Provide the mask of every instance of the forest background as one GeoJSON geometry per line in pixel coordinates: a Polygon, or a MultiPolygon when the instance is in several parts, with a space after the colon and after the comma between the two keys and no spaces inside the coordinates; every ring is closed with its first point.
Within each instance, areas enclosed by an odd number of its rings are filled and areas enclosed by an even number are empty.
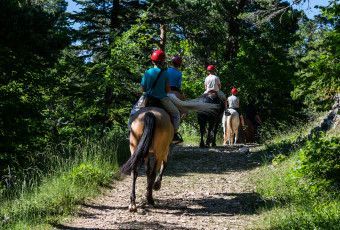
{"type": "MultiPolygon", "coordinates": [[[[222,89],[227,95],[234,86],[239,90],[241,110],[252,100],[256,101],[263,120],[266,126],[276,130],[300,120],[305,121],[311,118],[315,112],[328,110],[332,106],[333,98],[339,91],[340,73],[339,62],[340,48],[339,19],[340,9],[338,1],[330,0],[327,5],[319,8],[320,14],[309,20],[304,12],[292,7],[289,2],[265,0],[254,1],[240,0],[192,1],[163,0],[151,1],[122,0],[118,1],[101,0],[75,1],[81,10],[74,13],[66,12],[67,4],[65,0],[1,0],[0,41],[0,190],[4,191],[9,184],[8,178],[12,175],[23,177],[31,170],[41,170],[42,151],[48,146],[83,137],[99,139],[113,132],[125,136],[128,116],[133,105],[140,96],[139,85],[144,72],[151,67],[150,56],[155,49],[163,49],[167,54],[167,67],[171,67],[171,58],[180,55],[183,60],[183,81],[182,88],[188,99],[197,99],[203,92],[206,67],[211,64],[215,66],[222,83],[222,89]]],[[[189,117],[182,126],[196,129],[195,121],[189,117]]],[[[295,0],[297,6],[309,1],[295,0]]]]}

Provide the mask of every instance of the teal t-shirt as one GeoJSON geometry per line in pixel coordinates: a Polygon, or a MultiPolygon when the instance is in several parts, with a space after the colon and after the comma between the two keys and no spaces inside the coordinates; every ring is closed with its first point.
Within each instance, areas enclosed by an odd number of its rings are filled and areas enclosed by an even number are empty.
{"type": "Polygon", "coordinates": [[[163,71],[151,93],[150,94],[151,88],[152,86],[157,77],[157,76],[161,69],[159,68],[152,68],[148,70],[147,70],[144,75],[140,84],[146,88],[146,93],[160,99],[165,97],[167,96],[166,89],[166,83],[170,82],[170,77],[167,71],[163,71]]]}

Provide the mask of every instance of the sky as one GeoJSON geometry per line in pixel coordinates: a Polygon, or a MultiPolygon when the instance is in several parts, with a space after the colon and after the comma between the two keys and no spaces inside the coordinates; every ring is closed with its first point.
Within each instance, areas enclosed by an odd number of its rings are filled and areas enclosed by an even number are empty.
{"type": "MultiPolygon", "coordinates": [[[[313,17],[319,13],[319,9],[314,9],[314,7],[315,5],[326,6],[328,5],[329,0],[308,0],[310,1],[306,0],[306,2],[297,6],[293,7],[300,10],[304,10],[307,16],[312,19],[313,17]]],[[[79,8],[72,0],[67,0],[68,4],[67,12],[71,12],[79,10],[79,8]]],[[[293,2],[293,0],[287,0],[289,3],[293,2]]]]}
{"type": "MultiPolygon", "coordinates": [[[[308,18],[313,19],[314,16],[318,14],[319,14],[320,9],[317,9],[313,8],[317,5],[322,6],[328,6],[329,0],[309,0],[309,2],[306,0],[306,2],[297,6],[293,7],[299,10],[304,10],[308,18]]],[[[293,2],[293,0],[288,0],[289,3],[293,2]]]]}

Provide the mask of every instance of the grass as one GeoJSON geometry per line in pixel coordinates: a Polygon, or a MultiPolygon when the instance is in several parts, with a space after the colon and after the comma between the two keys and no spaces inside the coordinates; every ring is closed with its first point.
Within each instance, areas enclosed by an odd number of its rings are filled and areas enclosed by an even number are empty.
{"type": "MultiPolygon", "coordinates": [[[[259,193],[265,205],[259,209],[262,217],[257,224],[256,229],[340,229],[340,201],[339,184],[323,180],[315,181],[310,176],[298,174],[297,171],[301,165],[301,160],[298,154],[306,144],[304,135],[306,134],[306,127],[297,127],[297,130],[279,134],[270,141],[266,143],[264,149],[259,153],[263,155],[265,163],[263,167],[256,169],[250,177],[250,182],[256,185],[255,192],[259,193]]],[[[334,136],[334,132],[331,132],[327,138],[334,136]]]]}
{"type": "MultiPolygon", "coordinates": [[[[179,128],[179,132],[182,136],[184,141],[183,143],[184,145],[199,146],[200,140],[201,142],[201,137],[198,124],[197,121],[197,116],[193,115],[191,115],[190,119],[194,122],[183,122],[179,128]],[[197,125],[194,128],[193,125],[197,125]]],[[[219,146],[223,145],[223,130],[221,125],[220,125],[217,132],[216,139],[216,144],[219,146]]],[[[204,136],[204,142],[206,142],[207,136],[207,131],[204,136]]]]}
{"type": "Polygon", "coordinates": [[[27,169],[25,177],[18,179],[13,175],[11,175],[11,182],[7,188],[1,195],[0,216],[0,229],[46,229],[48,226],[59,223],[62,218],[73,213],[77,208],[81,204],[89,197],[94,197],[100,194],[102,188],[112,182],[112,176],[118,170],[119,164],[125,161],[129,156],[128,146],[123,138],[115,134],[100,141],[94,141],[88,139],[47,148],[41,158],[44,162],[45,168],[42,170],[32,165],[32,170],[27,169]]]}

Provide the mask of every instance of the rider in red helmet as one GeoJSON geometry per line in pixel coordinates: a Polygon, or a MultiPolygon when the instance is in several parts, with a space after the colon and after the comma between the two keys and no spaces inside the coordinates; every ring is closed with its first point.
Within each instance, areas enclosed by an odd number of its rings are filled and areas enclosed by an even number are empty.
{"type": "Polygon", "coordinates": [[[175,56],[172,61],[173,63],[173,67],[169,68],[168,68],[167,72],[169,73],[170,77],[170,86],[172,91],[177,91],[182,94],[183,98],[185,99],[184,93],[180,89],[182,81],[182,73],[179,69],[182,63],[182,58],[179,56],[175,56]]]}
{"type": "MultiPolygon", "coordinates": [[[[151,55],[151,59],[154,67],[146,71],[143,77],[141,82],[142,90],[145,93],[134,106],[131,112],[128,126],[130,131],[131,119],[134,114],[144,106],[143,103],[145,100],[146,95],[152,97],[157,98],[162,104],[166,111],[172,115],[174,122],[174,137],[172,142],[176,144],[183,142],[183,140],[178,133],[178,129],[180,124],[180,114],[177,108],[172,102],[167,95],[171,90],[170,87],[170,77],[167,71],[165,71],[162,68],[166,57],[163,51],[157,50],[151,55]],[[153,89],[153,85],[157,78],[158,79],[154,87],[153,89]]],[[[130,132],[127,137],[129,139],[130,132]]]]}
{"type": "Polygon", "coordinates": [[[220,89],[221,89],[221,83],[219,77],[215,75],[216,70],[214,66],[213,65],[209,65],[207,68],[207,70],[209,74],[210,75],[206,77],[205,82],[205,92],[203,93],[207,93],[210,91],[215,91],[220,99],[224,102],[225,106],[226,109],[227,107],[227,103],[225,95],[220,89]]]}
{"type": "Polygon", "coordinates": [[[160,65],[163,61],[164,62],[166,57],[164,52],[161,50],[157,50],[153,52],[151,56],[151,58],[154,64],[155,63],[156,63],[160,65]]]}
{"type": "Polygon", "coordinates": [[[244,128],[245,123],[244,125],[244,122],[243,115],[240,113],[239,108],[239,100],[237,96],[236,95],[238,92],[236,88],[234,88],[231,90],[232,96],[228,97],[227,101],[228,103],[228,109],[233,109],[237,111],[240,117],[241,123],[244,128]]]}
{"type": "Polygon", "coordinates": [[[215,67],[212,65],[210,65],[207,67],[207,71],[210,71],[215,70],[215,67]]]}

